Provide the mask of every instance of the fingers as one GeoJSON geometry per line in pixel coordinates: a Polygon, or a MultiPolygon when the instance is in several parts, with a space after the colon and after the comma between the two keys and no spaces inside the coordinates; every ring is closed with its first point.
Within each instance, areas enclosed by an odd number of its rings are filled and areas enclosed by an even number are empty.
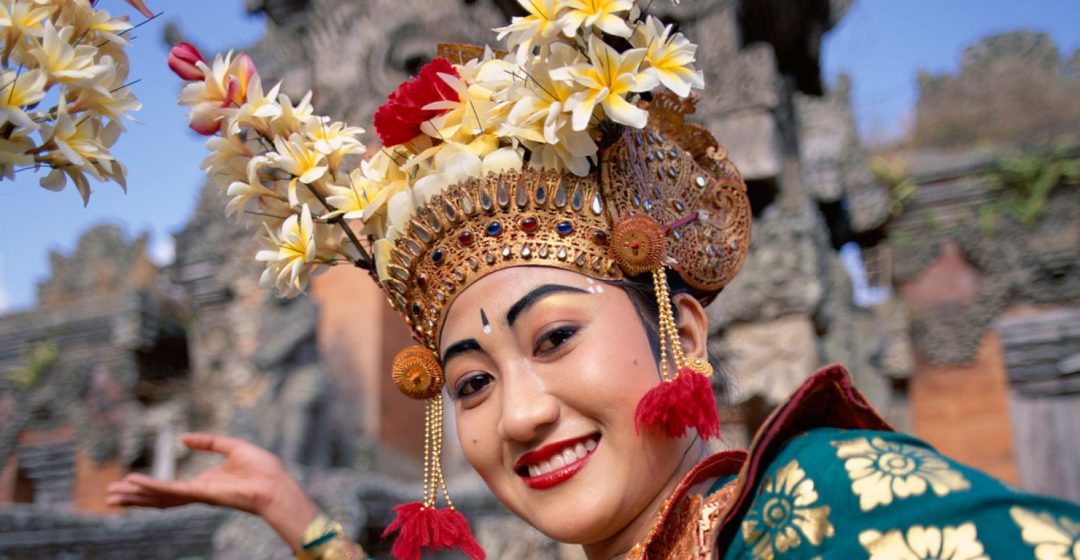
{"type": "Polygon", "coordinates": [[[226,455],[230,453],[239,446],[248,442],[238,438],[202,432],[190,433],[181,435],[181,441],[189,448],[194,450],[214,452],[219,454],[226,455]]]}
{"type": "Polygon", "coordinates": [[[195,498],[192,486],[189,482],[177,480],[160,480],[138,473],[131,473],[121,482],[138,488],[142,493],[153,492],[168,495],[195,498]]]}
{"type": "Polygon", "coordinates": [[[183,504],[190,501],[179,500],[172,496],[166,496],[148,489],[126,479],[109,484],[106,488],[107,493],[106,500],[106,505],[129,507],[133,506],[161,508],[170,507],[183,504]]]}

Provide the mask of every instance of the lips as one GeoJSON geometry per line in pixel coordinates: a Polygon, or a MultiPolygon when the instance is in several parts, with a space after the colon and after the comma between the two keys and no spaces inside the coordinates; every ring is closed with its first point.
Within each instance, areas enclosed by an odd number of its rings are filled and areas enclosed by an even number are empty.
{"type": "Polygon", "coordinates": [[[515,470],[530,488],[537,489],[550,488],[566,481],[582,469],[591,457],[598,445],[600,437],[598,433],[550,444],[525,454],[515,463],[515,470]]]}

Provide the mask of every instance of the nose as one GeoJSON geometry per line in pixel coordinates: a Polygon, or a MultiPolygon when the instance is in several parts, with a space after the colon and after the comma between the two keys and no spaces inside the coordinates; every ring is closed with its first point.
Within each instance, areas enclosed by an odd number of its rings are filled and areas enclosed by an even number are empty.
{"type": "Polygon", "coordinates": [[[545,429],[555,423],[559,417],[560,407],[558,398],[550,393],[543,380],[532,367],[524,366],[504,370],[501,416],[499,422],[499,432],[504,438],[520,442],[529,442],[542,436],[545,429]]]}

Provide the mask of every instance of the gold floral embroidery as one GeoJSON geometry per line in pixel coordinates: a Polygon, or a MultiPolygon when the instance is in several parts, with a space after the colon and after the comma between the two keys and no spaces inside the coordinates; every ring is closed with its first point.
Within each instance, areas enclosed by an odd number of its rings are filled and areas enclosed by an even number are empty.
{"type": "Polygon", "coordinates": [[[1014,505],[1010,510],[1010,515],[1022,531],[1022,538],[1025,543],[1034,547],[1035,557],[1039,560],[1080,560],[1080,523],[1065,517],[1060,517],[1056,519],[1048,513],[1037,513],[1014,505]]]}
{"type": "Polygon", "coordinates": [[[767,477],[763,480],[754,506],[747,515],[741,527],[744,540],[753,551],[754,558],[769,560],[801,546],[803,537],[814,546],[820,545],[825,538],[833,536],[835,531],[828,519],[830,506],[812,507],[818,503],[819,496],[813,481],[799,465],[796,459],[777,470],[774,479],[767,477]]]}
{"type": "Polygon", "coordinates": [[[869,560],[916,560],[929,559],[952,560],[990,560],[984,553],[983,545],[978,541],[975,523],[968,522],[957,526],[946,526],[942,528],[931,526],[914,525],[907,530],[906,534],[899,529],[893,529],[883,534],[875,530],[866,530],[859,534],[859,542],[866,549],[870,556],[869,560]]]}
{"type": "Polygon", "coordinates": [[[881,437],[861,438],[834,443],[839,459],[846,459],[844,465],[852,482],[852,492],[858,496],[862,511],[869,511],[878,506],[891,504],[894,500],[923,495],[929,486],[939,498],[955,491],[962,491],[970,488],[970,484],[959,471],[953,470],[945,460],[936,454],[920,447],[887,441],[881,437]]]}

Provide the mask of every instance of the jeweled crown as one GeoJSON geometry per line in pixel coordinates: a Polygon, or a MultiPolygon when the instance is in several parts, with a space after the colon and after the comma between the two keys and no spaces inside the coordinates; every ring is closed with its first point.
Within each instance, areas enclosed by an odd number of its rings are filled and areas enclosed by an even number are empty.
{"type": "Polygon", "coordinates": [[[454,186],[419,207],[391,251],[382,287],[419,342],[434,351],[446,310],[457,294],[486,274],[515,265],[548,266],[578,272],[600,280],[619,281],[629,274],[620,265],[619,251],[625,249],[611,240],[615,225],[629,216],[646,215],[662,227],[666,239],[663,262],[679,273],[698,298],[707,303],[726,285],[742,265],[749,245],[751,214],[745,184],[724,150],[706,129],[683,122],[683,116],[693,110],[693,102],[660,92],[648,106],[651,121],[645,130],[623,128],[609,145],[601,148],[598,169],[586,176],[528,169],[492,173],[454,186]]]}

